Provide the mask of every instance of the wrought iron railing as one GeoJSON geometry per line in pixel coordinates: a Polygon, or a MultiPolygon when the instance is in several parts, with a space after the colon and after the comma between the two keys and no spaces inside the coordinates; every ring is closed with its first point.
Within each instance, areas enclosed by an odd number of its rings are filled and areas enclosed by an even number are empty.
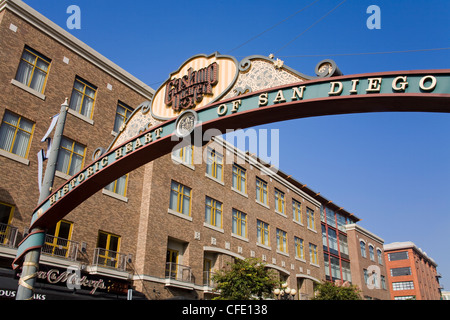
{"type": "Polygon", "coordinates": [[[11,225],[7,224],[0,223],[0,246],[3,246],[13,248],[16,246],[17,237],[18,233],[18,228],[11,225]]]}
{"type": "Polygon", "coordinates": [[[213,279],[213,275],[214,273],[210,271],[204,271],[203,274],[203,285],[211,288],[215,287],[216,284],[213,279]]]}
{"type": "Polygon", "coordinates": [[[128,256],[126,254],[100,248],[96,248],[94,251],[93,265],[98,266],[116,269],[120,271],[126,271],[128,256]]]}
{"type": "Polygon", "coordinates": [[[191,270],[191,267],[179,264],[172,263],[167,261],[166,265],[165,274],[166,279],[169,279],[176,280],[184,282],[193,283],[193,278],[191,270]]]}
{"type": "Polygon", "coordinates": [[[79,247],[79,243],[74,241],[49,235],[45,235],[45,242],[42,248],[41,252],[46,255],[64,258],[72,261],[76,261],[79,247]]]}

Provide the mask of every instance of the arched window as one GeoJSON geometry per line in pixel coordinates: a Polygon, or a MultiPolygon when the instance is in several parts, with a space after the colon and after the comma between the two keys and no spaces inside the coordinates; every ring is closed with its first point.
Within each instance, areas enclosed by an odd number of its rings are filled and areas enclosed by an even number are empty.
{"type": "Polygon", "coordinates": [[[361,240],[360,242],[361,256],[365,258],[366,256],[366,247],[365,242],[361,240]]]}
{"type": "Polygon", "coordinates": [[[369,252],[370,260],[375,261],[374,248],[372,245],[369,245],[369,252]]]}
{"type": "Polygon", "coordinates": [[[378,264],[379,263],[381,265],[383,265],[382,255],[382,251],[379,249],[377,249],[378,264]]]}

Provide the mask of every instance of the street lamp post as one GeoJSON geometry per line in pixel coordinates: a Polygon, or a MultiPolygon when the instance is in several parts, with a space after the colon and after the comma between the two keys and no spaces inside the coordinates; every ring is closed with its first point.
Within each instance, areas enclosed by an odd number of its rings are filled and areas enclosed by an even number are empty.
{"type": "Polygon", "coordinates": [[[295,295],[298,292],[294,289],[292,289],[288,287],[287,283],[283,283],[281,287],[282,288],[278,288],[274,289],[273,293],[274,293],[278,300],[293,300],[295,295]]]}
{"type": "MultiPolygon", "coordinates": [[[[32,248],[26,248],[27,253],[25,255],[17,292],[16,300],[30,300],[33,298],[34,286],[36,279],[40,258],[41,248],[44,243],[44,237],[37,237],[38,240],[32,248]]],[[[39,204],[45,200],[51,193],[55,175],[57,159],[64,128],[68,107],[68,99],[66,98],[64,103],[61,106],[59,117],[56,126],[52,145],[50,149],[49,156],[39,199],[39,204]]],[[[30,229],[30,234],[44,234],[44,231],[39,228],[30,229]]]]}

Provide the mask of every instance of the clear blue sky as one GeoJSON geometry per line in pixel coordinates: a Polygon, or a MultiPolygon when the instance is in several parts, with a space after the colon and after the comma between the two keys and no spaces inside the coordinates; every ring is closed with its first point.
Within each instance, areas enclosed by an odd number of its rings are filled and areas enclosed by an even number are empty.
{"type": "MultiPolygon", "coordinates": [[[[155,89],[188,58],[199,53],[209,54],[217,51],[235,56],[239,60],[248,55],[274,53],[290,67],[308,75],[314,75],[314,68],[319,61],[326,58],[334,59],[344,74],[423,69],[450,69],[450,50],[428,51],[386,54],[338,55],[339,54],[396,51],[450,47],[450,0],[436,0],[348,0],[311,28],[314,23],[339,4],[341,0],[320,0],[301,13],[291,16],[314,0],[260,0],[256,1],[234,0],[148,1],[24,0],[32,7],[123,68],[155,89]],[[69,15],[65,10],[73,4],[81,8],[81,29],[69,30],[65,24],[69,15]],[[366,25],[368,5],[379,5],[381,12],[381,29],[368,29],[366,25]],[[282,21],[285,21],[250,42],[246,42],[282,21]],[[313,57],[298,57],[302,55],[322,55],[313,57]]],[[[416,113],[371,113],[369,114],[330,116],[287,121],[259,127],[280,130],[280,169],[284,171],[362,219],[360,225],[378,235],[388,243],[399,241],[412,241],[438,263],[438,270],[443,276],[439,282],[450,291],[450,114],[416,113]]]]}

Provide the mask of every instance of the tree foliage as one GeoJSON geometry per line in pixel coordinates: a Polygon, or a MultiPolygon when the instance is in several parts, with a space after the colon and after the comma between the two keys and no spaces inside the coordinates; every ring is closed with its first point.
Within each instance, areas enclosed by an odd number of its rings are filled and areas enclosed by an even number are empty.
{"type": "Polygon", "coordinates": [[[342,285],[338,285],[331,282],[325,281],[325,282],[317,284],[315,288],[316,296],[311,300],[361,300],[360,291],[357,286],[348,284],[348,283],[342,285]]]}
{"type": "Polygon", "coordinates": [[[232,264],[227,264],[231,267],[223,270],[220,270],[213,275],[213,279],[216,284],[216,289],[220,294],[220,296],[214,299],[231,300],[253,300],[266,298],[272,296],[273,289],[280,284],[275,272],[266,268],[264,264],[260,260],[253,258],[249,258],[244,260],[238,259],[232,264]]]}

